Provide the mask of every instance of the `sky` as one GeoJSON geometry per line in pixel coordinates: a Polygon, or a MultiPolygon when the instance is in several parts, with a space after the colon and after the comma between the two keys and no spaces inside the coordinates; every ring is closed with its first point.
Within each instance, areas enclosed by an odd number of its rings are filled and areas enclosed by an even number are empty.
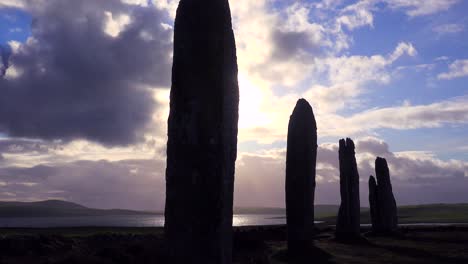
{"type": "MultiPolygon", "coordinates": [[[[368,206],[368,178],[374,171],[374,162],[377,155],[386,158],[389,164],[395,198],[400,205],[427,203],[468,203],[468,59],[468,0],[302,0],[237,0],[230,1],[239,67],[240,113],[234,201],[235,206],[259,206],[284,207],[285,157],[288,120],[297,100],[304,97],[312,105],[317,122],[319,140],[315,204],[339,204],[338,139],[348,137],[355,141],[360,181],[361,205],[368,206]]],[[[48,199],[62,199],[97,208],[118,208],[160,210],[164,208],[165,186],[165,153],[172,58],[173,25],[178,1],[174,0],[0,0],[0,201],[34,201],[48,199]]]]}

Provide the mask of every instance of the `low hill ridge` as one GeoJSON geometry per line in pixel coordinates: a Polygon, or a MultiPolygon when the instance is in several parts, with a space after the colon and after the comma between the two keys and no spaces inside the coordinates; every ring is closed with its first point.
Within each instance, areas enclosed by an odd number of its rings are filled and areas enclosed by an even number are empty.
{"type": "Polygon", "coordinates": [[[0,217],[56,217],[79,216],[90,216],[113,215],[158,215],[163,214],[160,212],[155,212],[131,210],[119,209],[101,209],[89,208],[79,204],[67,201],[59,200],[44,200],[46,201],[26,202],[0,202],[0,217]]]}

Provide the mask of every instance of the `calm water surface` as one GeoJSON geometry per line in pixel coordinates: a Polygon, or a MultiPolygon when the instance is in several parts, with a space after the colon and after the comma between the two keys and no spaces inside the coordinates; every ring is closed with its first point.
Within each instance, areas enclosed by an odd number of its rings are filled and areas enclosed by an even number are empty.
{"type": "MultiPolygon", "coordinates": [[[[0,218],[0,227],[36,227],[40,228],[51,227],[79,227],[90,226],[123,227],[162,227],[164,224],[164,216],[160,215],[126,215],[124,216],[85,216],[63,217],[31,217],[9,218],[0,218]]],[[[246,214],[242,215],[234,215],[233,220],[233,226],[266,225],[285,224],[285,218],[281,215],[261,215],[246,214]]]]}
{"type": "MultiPolygon", "coordinates": [[[[86,216],[64,217],[31,217],[9,218],[0,218],[0,227],[27,227],[36,228],[59,227],[84,227],[88,226],[101,227],[162,227],[164,224],[164,216],[160,215],[126,215],[124,216],[86,216]]],[[[285,224],[286,222],[284,215],[276,215],[241,214],[233,216],[233,226],[251,226],[272,225],[285,224]]],[[[461,224],[463,223],[414,223],[410,224],[400,224],[400,226],[445,226],[461,224]]],[[[363,224],[360,226],[371,226],[368,224],[363,224]]],[[[316,221],[316,223],[324,223],[320,221],[316,221]]]]}

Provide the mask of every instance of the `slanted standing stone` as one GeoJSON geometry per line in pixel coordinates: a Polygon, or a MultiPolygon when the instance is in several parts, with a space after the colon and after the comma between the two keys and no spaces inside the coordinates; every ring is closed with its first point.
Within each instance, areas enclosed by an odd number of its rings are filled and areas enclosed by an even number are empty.
{"type": "Polygon", "coordinates": [[[237,66],[235,43],[228,0],[181,0],[176,15],[174,35],[174,52],[168,128],[166,183],[165,233],[168,263],[232,263],[232,231],[234,175],[237,146],[239,93],[237,75],[238,71],[237,66]]]}
{"type": "Polygon", "coordinates": [[[346,140],[342,139],[339,142],[339,158],[340,180],[340,185],[341,203],[338,214],[336,226],[336,238],[358,238],[360,235],[360,209],[359,186],[359,177],[355,155],[355,147],[354,142],[348,138],[346,140]]]}
{"type": "Polygon", "coordinates": [[[303,253],[312,240],[314,228],[314,202],[317,147],[317,130],[316,123],[312,108],[305,99],[299,99],[290,118],[288,129],[286,165],[286,185],[285,189],[286,193],[287,227],[288,241],[288,250],[289,254],[296,256],[303,253]]]}
{"type": "Polygon", "coordinates": [[[375,162],[375,167],[377,179],[376,184],[373,176],[370,177],[369,184],[369,200],[371,207],[372,228],[375,233],[385,233],[383,234],[391,233],[397,230],[398,226],[397,207],[395,199],[393,194],[389,170],[387,162],[384,158],[378,157],[375,162]],[[371,187],[371,181],[373,181],[375,186],[371,187]],[[374,209],[372,210],[373,205],[374,203],[374,209]]]}

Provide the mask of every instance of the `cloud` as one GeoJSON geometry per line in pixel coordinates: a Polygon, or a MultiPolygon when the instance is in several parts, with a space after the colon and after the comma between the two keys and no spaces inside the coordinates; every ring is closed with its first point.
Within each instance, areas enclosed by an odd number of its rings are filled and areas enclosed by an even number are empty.
{"type": "Polygon", "coordinates": [[[449,57],[447,56],[441,56],[436,58],[435,57],[435,61],[444,61],[449,60],[449,57]]]}
{"type": "MultiPolygon", "coordinates": [[[[468,202],[468,196],[464,190],[468,185],[468,162],[454,160],[444,161],[436,158],[432,153],[420,152],[409,152],[397,153],[391,152],[387,143],[378,138],[368,137],[356,140],[356,149],[358,165],[360,176],[360,187],[361,203],[364,207],[368,205],[367,197],[368,193],[367,186],[367,181],[370,174],[374,174],[374,161],[377,156],[385,157],[389,163],[393,186],[398,204],[406,204],[444,202],[468,202]]],[[[237,205],[250,206],[264,205],[269,206],[284,206],[285,154],[284,148],[254,153],[242,153],[237,165],[236,176],[235,201],[237,205]]],[[[338,204],[340,200],[339,191],[338,148],[337,143],[323,143],[318,146],[317,169],[317,183],[315,201],[319,204],[338,204]]]]}
{"type": "Polygon", "coordinates": [[[360,1],[348,6],[341,10],[341,15],[337,18],[337,22],[342,25],[346,26],[349,30],[353,30],[360,27],[365,26],[369,26],[373,27],[373,23],[374,19],[372,12],[373,6],[373,1],[360,1]]]}
{"type": "Polygon", "coordinates": [[[252,79],[256,79],[265,83],[291,87],[305,79],[313,66],[313,62],[316,57],[322,56],[324,51],[331,43],[324,27],[309,20],[310,9],[301,3],[294,3],[281,10],[274,10],[266,0],[256,1],[240,0],[231,2],[234,29],[236,36],[238,61],[240,73],[252,79]]]}
{"type": "Polygon", "coordinates": [[[110,148],[98,144],[83,140],[77,140],[68,142],[22,139],[0,139],[0,152],[5,158],[5,162],[0,167],[6,167],[10,166],[21,167],[32,167],[40,165],[51,165],[61,163],[73,162],[77,160],[90,161],[99,161],[104,159],[113,162],[131,159],[165,159],[165,151],[166,137],[159,138],[157,137],[147,137],[144,142],[128,146],[114,147],[110,148]]]}
{"type": "Polygon", "coordinates": [[[417,51],[411,43],[400,42],[392,54],[390,55],[389,60],[391,62],[393,62],[399,58],[403,55],[406,54],[413,57],[417,55],[417,51]]]}
{"type": "Polygon", "coordinates": [[[26,3],[26,1],[22,0],[0,0],[0,8],[24,8],[26,3]]]}
{"type": "MultiPolygon", "coordinates": [[[[63,161],[60,155],[52,151],[47,154],[58,157],[45,163],[31,166],[0,166],[0,200],[21,200],[26,201],[48,199],[64,199],[93,207],[104,208],[120,208],[161,210],[164,206],[165,186],[164,182],[165,158],[137,159],[125,159],[117,161],[95,160],[83,160],[63,161]]],[[[399,204],[406,204],[424,202],[468,202],[468,196],[463,188],[468,187],[468,163],[460,160],[440,160],[431,152],[416,151],[392,152],[386,142],[376,137],[365,137],[356,140],[356,149],[359,172],[361,176],[361,200],[363,205],[367,205],[367,180],[369,175],[374,173],[374,161],[376,156],[385,157],[389,163],[395,193],[399,204]],[[406,191],[411,191],[411,195],[407,195],[406,191]]],[[[236,206],[284,206],[285,148],[240,153],[236,164],[235,201],[236,206]]],[[[318,146],[316,203],[325,204],[338,204],[339,198],[338,143],[323,143],[318,146]]],[[[9,147],[4,143],[0,151],[29,153],[38,146],[27,148],[9,147]]]]}
{"type": "MultiPolygon", "coordinates": [[[[468,124],[468,98],[465,96],[425,105],[411,105],[407,102],[400,106],[371,109],[346,117],[336,115],[329,117],[329,121],[323,125],[318,127],[322,135],[351,135],[382,128],[404,130],[422,128],[435,128],[450,124],[454,125],[458,125],[468,124]]],[[[320,119],[317,119],[320,125],[320,119]]]]}
{"type": "MultiPolygon", "coordinates": [[[[302,91],[298,90],[290,90],[284,95],[275,94],[271,89],[259,88],[262,83],[258,84],[244,81],[242,77],[240,82],[241,96],[239,141],[245,141],[253,140],[262,143],[271,143],[277,141],[285,141],[287,130],[287,123],[293,106],[299,97],[306,98],[312,104],[319,126],[320,136],[342,135],[351,131],[348,127],[340,124],[347,123],[347,119],[336,113],[336,111],[363,108],[363,103],[361,97],[368,89],[369,84],[389,84],[393,76],[389,69],[399,58],[406,55],[414,56],[418,53],[411,43],[400,42],[393,51],[386,55],[361,56],[357,55],[349,56],[330,56],[323,58],[317,58],[315,62],[316,68],[308,75],[312,81],[320,80],[320,84],[313,85],[302,91]],[[252,98],[242,100],[242,95],[245,90],[252,98]]],[[[358,125],[350,124],[349,128],[356,128],[353,132],[357,132],[358,125]]]]}
{"type": "Polygon", "coordinates": [[[451,64],[449,66],[449,72],[439,74],[437,77],[440,80],[451,80],[457,78],[468,76],[468,60],[456,60],[451,64]]]}
{"type": "Polygon", "coordinates": [[[22,32],[24,30],[22,28],[16,27],[17,28],[13,28],[9,29],[9,32],[14,33],[22,32]]]}
{"type": "Polygon", "coordinates": [[[8,67],[4,76],[0,78],[0,131],[14,137],[22,137],[69,141],[75,139],[85,139],[108,145],[124,145],[140,141],[152,118],[152,114],[157,106],[153,99],[150,87],[168,87],[170,83],[170,73],[172,42],[172,31],[161,24],[167,19],[166,13],[155,8],[124,4],[117,1],[97,1],[83,0],[64,3],[63,1],[30,1],[26,7],[33,17],[32,34],[26,43],[22,44],[8,57],[8,67]]]}
{"type": "Polygon", "coordinates": [[[433,31],[441,35],[446,34],[452,34],[464,31],[464,25],[460,24],[443,24],[432,28],[433,31]]]}
{"type": "Polygon", "coordinates": [[[118,208],[159,210],[164,207],[164,174],[165,162],[158,160],[128,160],[117,162],[102,161],[76,161],[68,163],[59,163],[47,166],[40,165],[29,168],[12,167],[6,168],[0,168],[0,181],[4,184],[0,185],[0,199],[30,201],[49,199],[62,199],[79,203],[87,206],[101,208],[118,208]]]}
{"type": "Polygon", "coordinates": [[[313,7],[320,10],[333,11],[339,10],[339,15],[337,18],[337,22],[342,25],[346,26],[350,31],[363,26],[369,26],[373,27],[373,12],[382,9],[382,4],[384,4],[391,9],[404,11],[408,16],[413,17],[430,15],[450,9],[453,6],[460,2],[459,0],[359,0],[352,4],[342,7],[344,8],[338,9],[342,5],[343,1],[336,1],[324,0],[320,2],[312,4],[313,7]]]}
{"type": "Polygon", "coordinates": [[[459,2],[459,0],[384,0],[391,8],[396,9],[400,9],[404,10],[407,15],[413,17],[429,15],[443,11],[447,10],[459,2]]]}
{"type": "Polygon", "coordinates": [[[383,83],[388,83],[390,79],[389,72],[388,74],[385,67],[389,66],[404,55],[414,56],[418,53],[411,43],[400,42],[392,53],[386,56],[379,55],[367,56],[361,56],[357,55],[349,56],[329,57],[324,59],[323,61],[319,61],[323,66],[327,74],[329,82],[334,85],[354,82],[359,84],[363,84],[370,81],[375,81],[383,83]]]}

